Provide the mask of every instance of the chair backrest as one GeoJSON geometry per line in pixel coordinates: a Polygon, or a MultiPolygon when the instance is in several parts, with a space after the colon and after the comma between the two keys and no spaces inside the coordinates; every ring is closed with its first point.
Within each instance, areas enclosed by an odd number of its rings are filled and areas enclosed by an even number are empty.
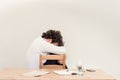
{"type": "Polygon", "coordinates": [[[44,68],[51,69],[59,69],[57,68],[61,69],[59,68],[65,69],[65,68],[66,55],[65,54],[61,54],[59,55],[40,55],[40,69],[44,68]],[[62,61],[62,65],[43,65],[42,61],[44,60],[57,60],[62,61]]]}

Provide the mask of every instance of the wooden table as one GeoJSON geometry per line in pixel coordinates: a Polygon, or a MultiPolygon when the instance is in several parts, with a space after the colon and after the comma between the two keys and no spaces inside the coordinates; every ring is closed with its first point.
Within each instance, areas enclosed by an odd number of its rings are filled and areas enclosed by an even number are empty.
{"type": "MultiPolygon", "coordinates": [[[[10,68],[12,69],[5,69],[1,71],[0,72],[0,80],[117,80],[115,78],[101,70],[96,70],[96,72],[91,72],[85,71],[84,75],[83,76],[75,75],[63,75],[65,76],[61,75],[58,75],[53,72],[53,70],[45,70],[51,72],[49,74],[38,77],[34,77],[22,76],[21,74],[32,71],[34,70],[28,69],[16,69],[12,68],[14,69],[10,68]]],[[[42,70],[44,69],[39,69],[42,70]]]]}

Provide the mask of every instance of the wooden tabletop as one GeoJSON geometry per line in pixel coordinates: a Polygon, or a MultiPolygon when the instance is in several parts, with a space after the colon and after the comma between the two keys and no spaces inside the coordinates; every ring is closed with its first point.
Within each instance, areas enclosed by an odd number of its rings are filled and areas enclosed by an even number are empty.
{"type": "Polygon", "coordinates": [[[5,69],[1,71],[0,72],[0,80],[117,80],[115,78],[101,70],[97,69],[95,72],[91,72],[85,71],[84,75],[83,76],[77,75],[63,75],[65,76],[61,75],[58,75],[53,72],[55,70],[50,69],[52,70],[39,69],[41,70],[48,71],[51,73],[38,77],[24,76],[20,75],[27,72],[34,71],[31,69],[17,69],[12,68],[8,69],[5,69]]]}

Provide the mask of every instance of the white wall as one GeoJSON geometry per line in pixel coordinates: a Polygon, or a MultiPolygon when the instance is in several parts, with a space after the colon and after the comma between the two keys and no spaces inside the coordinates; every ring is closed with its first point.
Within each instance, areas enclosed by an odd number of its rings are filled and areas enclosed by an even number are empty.
{"type": "Polygon", "coordinates": [[[80,58],[83,62],[86,67],[91,68],[89,67],[96,68],[100,68],[111,74],[119,79],[120,79],[120,75],[119,77],[120,71],[120,62],[119,64],[120,58],[120,5],[120,1],[118,0],[64,0],[0,0],[0,54],[0,69],[2,69],[8,67],[26,68],[25,61],[25,53],[31,42],[43,32],[49,29],[56,29],[61,31],[64,37],[65,45],[67,49],[67,64],[68,64],[70,68],[75,68],[76,65],[75,62],[77,58],[80,58]]]}

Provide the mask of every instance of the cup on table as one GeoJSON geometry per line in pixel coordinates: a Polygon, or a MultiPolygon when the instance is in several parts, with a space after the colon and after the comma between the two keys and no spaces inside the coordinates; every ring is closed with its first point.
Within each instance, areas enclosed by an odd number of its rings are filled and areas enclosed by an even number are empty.
{"type": "Polygon", "coordinates": [[[82,62],[79,60],[78,60],[76,65],[77,67],[77,74],[81,76],[85,75],[84,74],[84,70],[82,62]]]}

